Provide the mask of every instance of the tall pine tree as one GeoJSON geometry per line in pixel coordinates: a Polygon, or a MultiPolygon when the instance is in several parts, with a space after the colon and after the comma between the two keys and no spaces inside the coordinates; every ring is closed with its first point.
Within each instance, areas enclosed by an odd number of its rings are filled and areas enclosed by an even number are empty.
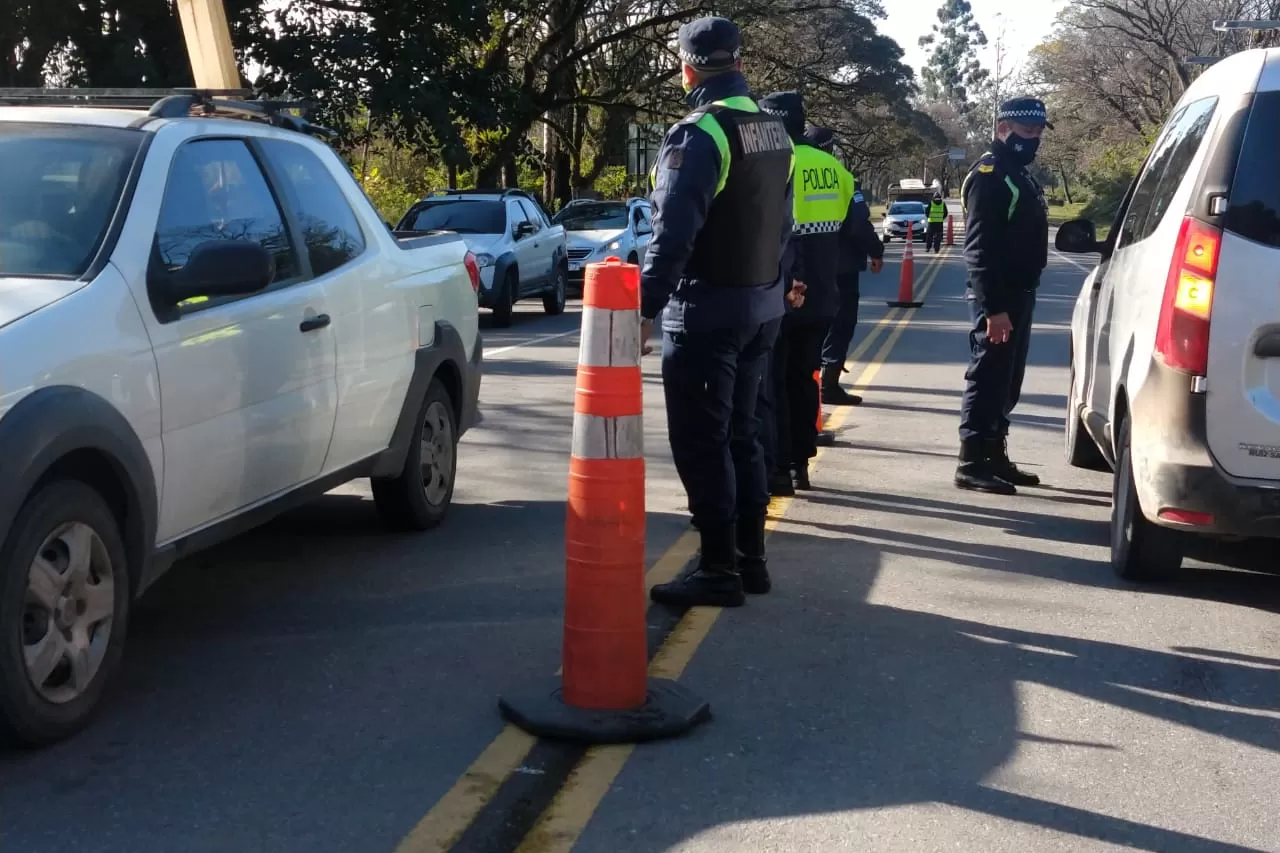
{"type": "Polygon", "coordinates": [[[919,42],[922,47],[929,48],[929,60],[922,72],[925,99],[932,102],[950,104],[964,120],[969,121],[975,106],[973,96],[988,82],[989,74],[981,65],[977,55],[978,49],[987,44],[987,38],[975,19],[969,0],[944,0],[936,13],[937,20],[930,34],[922,37],[919,42]]]}

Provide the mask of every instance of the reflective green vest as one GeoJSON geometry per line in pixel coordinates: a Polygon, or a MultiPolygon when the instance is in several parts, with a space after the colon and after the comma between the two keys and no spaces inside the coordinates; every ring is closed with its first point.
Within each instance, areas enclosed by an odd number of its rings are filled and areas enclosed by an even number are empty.
{"type": "MultiPolygon", "coordinates": [[[[727,181],[731,164],[731,157],[728,139],[714,115],[700,110],[694,112],[686,121],[698,117],[692,123],[710,136],[716,145],[720,156],[719,176],[715,193],[717,197],[724,188],[727,181]]],[[[750,113],[756,113],[760,111],[757,103],[748,96],[736,96],[714,102],[711,106],[718,106],[750,113]]],[[[651,193],[655,188],[658,165],[655,162],[649,173],[649,184],[651,193]]],[[[794,175],[796,158],[793,151],[791,168],[794,175]]]]}
{"type": "Polygon", "coordinates": [[[793,165],[794,185],[793,232],[800,235],[838,232],[848,213],[855,191],[855,181],[852,175],[834,156],[809,145],[801,144],[795,146],[793,165]]]}
{"type": "Polygon", "coordinates": [[[928,223],[941,223],[945,221],[947,208],[945,202],[931,202],[928,211],[928,223]]]}

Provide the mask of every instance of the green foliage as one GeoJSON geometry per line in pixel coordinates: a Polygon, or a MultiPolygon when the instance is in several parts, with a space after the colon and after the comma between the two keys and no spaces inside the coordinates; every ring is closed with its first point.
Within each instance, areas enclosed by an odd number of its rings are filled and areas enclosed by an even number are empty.
{"type": "Polygon", "coordinates": [[[930,49],[929,62],[922,72],[925,98],[930,101],[951,104],[963,118],[973,109],[972,96],[985,85],[989,75],[977,59],[977,50],[987,44],[987,39],[973,15],[972,6],[969,0],[944,0],[936,13],[937,21],[929,34],[920,38],[919,45],[930,49]]]}

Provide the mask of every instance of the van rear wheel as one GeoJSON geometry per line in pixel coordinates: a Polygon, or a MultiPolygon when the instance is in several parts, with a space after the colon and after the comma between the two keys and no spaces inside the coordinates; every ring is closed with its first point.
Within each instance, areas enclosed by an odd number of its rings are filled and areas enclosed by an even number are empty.
{"type": "Polygon", "coordinates": [[[1116,450],[1117,462],[1113,479],[1113,502],[1111,520],[1111,559],[1114,572],[1123,579],[1136,582],[1166,580],[1178,574],[1183,564],[1186,534],[1159,526],[1148,519],[1140,505],[1135,484],[1130,439],[1130,423],[1127,416],[1121,426],[1116,450]]]}

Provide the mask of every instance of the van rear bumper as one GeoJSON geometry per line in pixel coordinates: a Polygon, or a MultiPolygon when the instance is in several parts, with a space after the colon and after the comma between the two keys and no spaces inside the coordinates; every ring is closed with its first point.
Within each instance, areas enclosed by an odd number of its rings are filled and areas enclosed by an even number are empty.
{"type": "Polygon", "coordinates": [[[1131,402],[1131,448],[1135,481],[1141,508],[1150,521],[1165,527],[1215,535],[1280,538],[1280,482],[1273,486],[1238,481],[1225,473],[1216,463],[1207,445],[1206,394],[1191,391],[1191,378],[1153,359],[1146,382],[1131,402]],[[1160,517],[1160,513],[1170,510],[1212,517],[1191,524],[1160,517]]]}

